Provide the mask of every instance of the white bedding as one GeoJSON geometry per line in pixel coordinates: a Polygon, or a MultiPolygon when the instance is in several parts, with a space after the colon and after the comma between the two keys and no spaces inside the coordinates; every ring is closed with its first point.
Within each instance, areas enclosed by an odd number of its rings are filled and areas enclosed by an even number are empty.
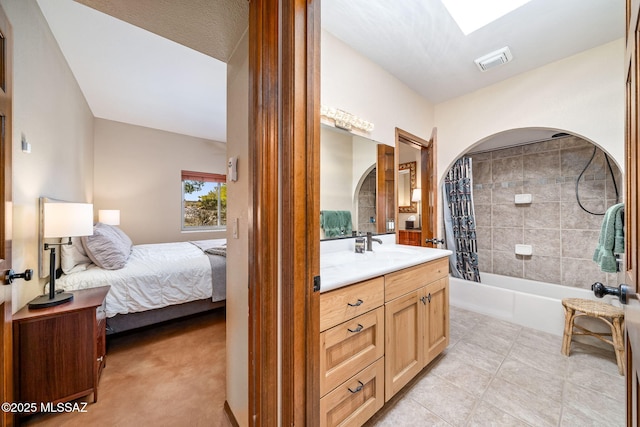
{"type": "MultiPolygon", "coordinates": [[[[104,270],[94,265],[83,271],[63,276],[55,282],[58,289],[73,290],[109,285],[111,289],[106,298],[106,316],[111,317],[116,315],[143,311],[212,297],[212,268],[208,257],[199,247],[189,242],[135,245],[125,267],[118,270],[104,270]]],[[[226,243],[226,239],[218,239],[220,245],[226,243]]]]}

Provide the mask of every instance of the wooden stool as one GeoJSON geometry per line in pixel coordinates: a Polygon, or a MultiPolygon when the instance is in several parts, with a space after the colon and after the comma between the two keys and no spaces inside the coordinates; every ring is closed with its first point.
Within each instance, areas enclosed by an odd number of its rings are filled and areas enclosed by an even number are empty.
{"type": "Polygon", "coordinates": [[[613,346],[615,351],[616,359],[620,374],[624,376],[624,349],[623,337],[624,309],[602,302],[578,298],[567,298],[562,300],[562,304],[565,310],[565,322],[562,349],[562,354],[569,357],[572,338],[573,335],[589,335],[597,338],[604,342],[613,346]],[[600,319],[609,325],[611,329],[611,333],[597,333],[575,324],[575,319],[581,316],[587,316],[600,319]],[[603,337],[604,336],[612,336],[612,341],[603,337]],[[574,328],[578,329],[580,332],[574,332],[574,328]]]}

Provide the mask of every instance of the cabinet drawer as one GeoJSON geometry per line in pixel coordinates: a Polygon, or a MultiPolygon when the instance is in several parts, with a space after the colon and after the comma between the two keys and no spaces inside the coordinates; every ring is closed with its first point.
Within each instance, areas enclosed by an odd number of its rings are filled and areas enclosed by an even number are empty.
{"type": "Polygon", "coordinates": [[[320,330],[323,331],[357,316],[380,306],[384,303],[384,277],[378,277],[373,279],[347,286],[328,292],[321,294],[320,299],[320,330]]]}
{"type": "Polygon", "coordinates": [[[322,396],[362,369],[384,355],[384,306],[336,326],[321,333],[320,338],[320,395],[322,396]]]}
{"type": "Polygon", "coordinates": [[[432,261],[385,275],[385,301],[389,301],[415,290],[441,278],[448,276],[448,258],[447,257],[432,261]]]}
{"type": "Polygon", "coordinates": [[[326,395],[320,399],[320,427],[328,427],[339,426],[343,427],[352,426],[361,426],[365,422],[383,406],[384,402],[384,358],[380,358],[374,363],[370,365],[326,395]]]}

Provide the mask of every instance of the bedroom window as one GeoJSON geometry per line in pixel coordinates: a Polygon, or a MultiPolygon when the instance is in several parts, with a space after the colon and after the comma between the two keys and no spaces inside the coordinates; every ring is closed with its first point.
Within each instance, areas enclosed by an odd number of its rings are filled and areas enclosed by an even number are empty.
{"type": "Polygon", "coordinates": [[[182,230],[205,230],[226,229],[227,190],[225,175],[190,171],[182,171],[182,230]]]}

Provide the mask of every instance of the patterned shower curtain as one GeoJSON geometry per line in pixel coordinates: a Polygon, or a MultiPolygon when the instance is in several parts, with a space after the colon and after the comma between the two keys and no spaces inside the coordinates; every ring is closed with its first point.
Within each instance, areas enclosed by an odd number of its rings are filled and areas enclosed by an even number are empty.
{"type": "Polygon", "coordinates": [[[452,275],[472,281],[480,282],[480,276],[478,268],[478,262],[475,218],[472,191],[472,162],[470,157],[462,157],[456,161],[445,178],[443,189],[445,224],[445,233],[447,248],[454,252],[450,260],[452,275]]]}

